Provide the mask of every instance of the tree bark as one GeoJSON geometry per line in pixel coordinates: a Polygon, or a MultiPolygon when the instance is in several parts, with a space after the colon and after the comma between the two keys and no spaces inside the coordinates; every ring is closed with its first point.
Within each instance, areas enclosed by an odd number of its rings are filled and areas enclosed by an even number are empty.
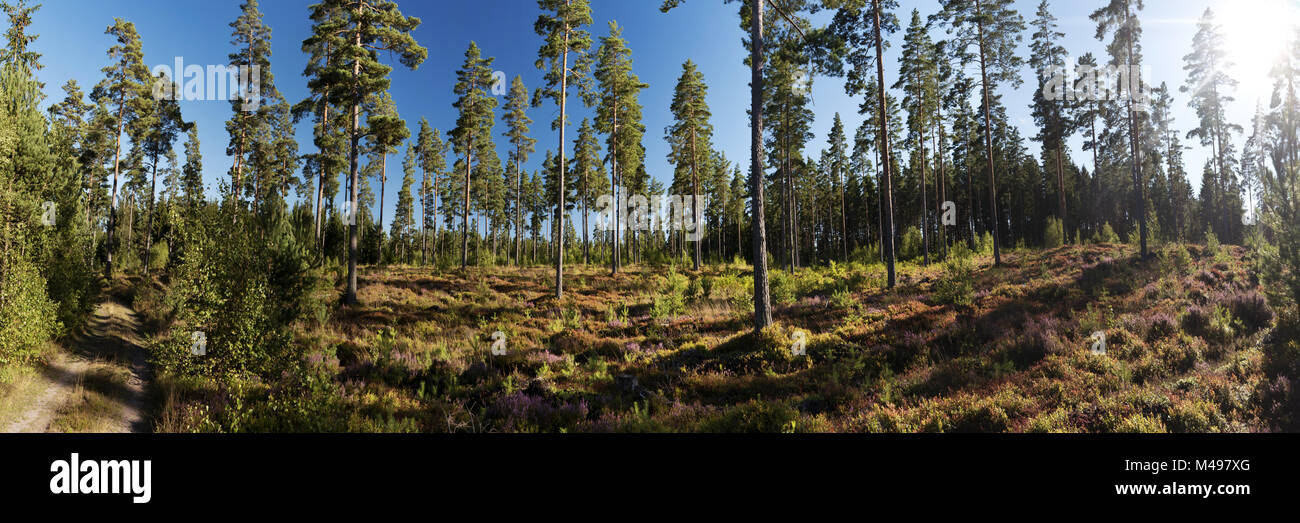
{"type": "Polygon", "coordinates": [[[884,180],[882,200],[883,209],[882,242],[886,260],[888,287],[892,289],[897,283],[895,262],[892,181],[888,127],[888,118],[884,85],[883,48],[881,33],[880,0],[873,0],[875,24],[874,28],[877,64],[878,85],[877,94],[880,113],[880,147],[883,165],[882,169],[884,180]]]}
{"type": "Polygon", "coordinates": [[[763,27],[764,1],[753,2],[753,13],[751,19],[751,40],[753,51],[751,62],[751,164],[750,182],[752,214],[751,218],[752,226],[754,280],[754,325],[756,332],[772,324],[772,317],[768,281],[763,173],[764,163],[762,146],[763,136],[764,43],[763,27]]]}
{"type": "Polygon", "coordinates": [[[989,86],[986,54],[984,46],[984,29],[982,19],[982,0],[976,0],[976,9],[980,55],[980,60],[985,120],[985,134],[988,163],[989,197],[991,222],[990,227],[992,231],[994,258],[995,266],[1001,266],[1000,235],[1000,224],[998,216],[996,179],[992,143],[992,128],[989,86]]]}

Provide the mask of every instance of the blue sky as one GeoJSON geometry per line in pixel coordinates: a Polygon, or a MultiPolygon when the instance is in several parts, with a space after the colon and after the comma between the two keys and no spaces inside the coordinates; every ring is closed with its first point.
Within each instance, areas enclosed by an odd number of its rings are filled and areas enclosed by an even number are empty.
{"type": "MultiPolygon", "coordinates": [[[[608,34],[607,22],[617,19],[632,50],[637,74],[650,86],[643,94],[648,171],[662,181],[671,176],[663,130],[670,122],[669,103],[683,61],[695,60],[709,84],[716,145],[731,161],[748,162],[748,80],[736,5],[716,0],[691,0],[669,14],[658,13],[659,0],[593,0],[593,38],[608,34]]],[[[239,15],[240,0],[165,3],[149,0],[48,0],[36,16],[33,31],[42,35],[33,48],[44,55],[41,75],[52,103],[62,98],[61,85],[75,78],[87,93],[100,80],[112,40],[103,32],[117,16],[134,22],[142,36],[146,65],[171,64],[178,55],[188,64],[224,64],[231,49],[229,23],[239,15]]],[[[422,116],[445,132],[454,125],[452,84],[470,40],[476,41],[486,55],[496,57],[495,68],[510,76],[521,75],[530,90],[540,84],[542,73],[533,66],[541,39],[532,30],[539,11],[534,0],[418,1],[401,1],[404,13],[424,20],[414,37],[429,50],[429,58],[415,72],[398,67],[392,75],[392,97],[413,132],[422,116]]],[[[1281,44],[1297,0],[1148,0],[1143,16],[1144,50],[1153,84],[1166,82],[1175,89],[1185,82],[1182,57],[1189,51],[1197,20],[1208,5],[1219,14],[1227,36],[1230,59],[1240,64],[1231,71],[1242,82],[1228,116],[1247,128],[1257,99],[1268,102],[1267,57],[1281,44]]],[[[306,96],[306,80],[299,76],[307,59],[299,49],[310,28],[307,12],[313,0],[263,0],[264,21],[273,29],[272,69],[278,86],[293,103],[306,96]]],[[[224,123],[231,116],[229,103],[193,101],[181,104],[186,118],[199,124],[207,187],[211,194],[230,167],[224,123]]],[[[859,101],[844,94],[842,80],[818,77],[814,86],[815,138],[808,148],[811,155],[822,149],[835,113],[840,112],[851,134],[862,119],[856,113],[859,101]]],[[[1088,52],[1104,56],[1104,44],[1094,39],[1095,25],[1086,18],[1102,0],[1056,0],[1051,3],[1066,38],[1064,45],[1072,57],[1088,52]]],[[[1027,137],[1035,135],[1027,106],[1039,84],[1027,68],[1019,90],[1003,89],[1011,117],[1027,137]]],[[[558,138],[549,127],[558,110],[551,104],[530,110],[538,151],[525,168],[538,169],[547,149],[556,149],[558,138]]],[[[391,158],[385,215],[391,216],[401,182],[399,154],[391,158]]],[[[905,28],[913,7],[926,16],[938,10],[938,0],[901,0],[898,15],[905,28]]],[[[1209,153],[1191,143],[1186,159],[1193,187],[1199,187],[1199,172],[1209,153]]],[[[1176,127],[1185,131],[1196,123],[1185,95],[1176,92],[1176,127]]],[[[894,83],[903,34],[899,31],[886,55],[887,82],[894,83]]],[[[310,121],[301,124],[298,135],[302,151],[311,151],[310,121]]],[[[1016,5],[1029,23],[1039,0],[1019,0],[1016,5]]],[[[574,100],[573,125],[592,113],[574,100]]],[[[1076,162],[1089,163],[1076,136],[1072,141],[1076,162]]],[[[1027,60],[1030,29],[1025,30],[1022,54],[1027,60]]],[[[1245,136],[1235,139],[1239,151],[1245,136]]]]}

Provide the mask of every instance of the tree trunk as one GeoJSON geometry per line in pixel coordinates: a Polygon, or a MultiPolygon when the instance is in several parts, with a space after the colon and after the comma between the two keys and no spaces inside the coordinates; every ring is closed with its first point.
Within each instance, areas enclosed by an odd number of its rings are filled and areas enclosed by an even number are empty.
{"type": "MultiPolygon", "coordinates": [[[[462,221],[461,264],[461,268],[466,269],[468,262],[468,226],[472,157],[473,159],[472,150],[474,142],[472,131],[465,141],[466,161],[465,174],[463,182],[462,221]]],[[[472,106],[469,111],[473,110],[472,106]]]]}
{"type": "MultiPolygon", "coordinates": [[[[701,226],[695,219],[701,214],[697,208],[699,191],[698,182],[698,156],[696,140],[696,130],[692,128],[691,146],[692,150],[692,173],[691,218],[693,227],[695,227],[697,235],[701,226]]],[[[701,241],[697,238],[694,242],[694,270],[699,272],[701,261],[701,241]]]]}
{"type": "Polygon", "coordinates": [[[516,265],[522,265],[521,254],[521,219],[523,196],[523,174],[520,159],[522,155],[521,151],[517,150],[516,155],[517,181],[517,193],[515,209],[515,242],[514,257],[516,265]]]}
{"type": "MultiPolygon", "coordinates": [[[[360,70],[360,62],[354,59],[352,85],[354,90],[351,102],[352,121],[350,131],[351,142],[349,176],[350,190],[349,227],[349,243],[348,280],[344,305],[354,305],[358,304],[357,291],[358,232],[357,217],[358,187],[357,178],[358,174],[359,130],[361,93],[359,80],[360,70]]],[[[356,46],[361,47],[361,34],[359,26],[355,31],[354,41],[356,46]]]]}
{"type": "Polygon", "coordinates": [[[386,174],[387,154],[383,154],[381,161],[381,182],[379,190],[380,196],[379,228],[378,235],[379,242],[378,255],[378,264],[383,266],[383,249],[385,233],[384,232],[384,204],[386,181],[386,174]]]}
{"type": "Polygon", "coordinates": [[[152,221],[154,210],[154,195],[156,190],[157,170],[157,155],[155,154],[152,159],[151,189],[146,222],[145,240],[146,240],[143,259],[144,263],[142,268],[145,275],[149,275],[149,266],[152,243],[152,221]]]}
{"type": "MultiPolygon", "coordinates": [[[[985,117],[985,133],[988,162],[989,197],[991,222],[990,227],[992,231],[994,258],[995,266],[1001,266],[1000,235],[1000,223],[998,217],[996,179],[993,156],[990,99],[986,54],[984,47],[984,32],[983,21],[978,21],[978,41],[980,49],[980,59],[985,117]]],[[[976,7],[977,21],[982,19],[982,0],[976,0],[976,7]]]]}
{"type": "Polygon", "coordinates": [[[569,23],[566,19],[565,23],[559,107],[560,111],[559,132],[559,162],[558,166],[559,182],[558,204],[556,213],[557,217],[557,256],[555,262],[555,287],[557,300],[563,298],[564,232],[564,221],[566,188],[565,183],[566,159],[565,138],[567,110],[567,90],[570,31],[569,23]]]}
{"type": "Polygon", "coordinates": [[[754,325],[756,332],[772,324],[772,317],[769,292],[766,243],[764,194],[764,163],[762,146],[763,134],[764,44],[763,26],[764,2],[753,3],[753,14],[751,18],[751,40],[753,51],[751,62],[751,163],[750,184],[752,204],[752,231],[754,280],[754,325]]]}
{"type": "Polygon", "coordinates": [[[921,174],[920,178],[921,190],[921,203],[920,207],[921,213],[922,232],[921,237],[923,245],[924,259],[924,265],[929,266],[930,262],[928,217],[927,174],[927,164],[925,140],[925,132],[922,125],[919,142],[920,146],[920,160],[921,174]]]}
{"type": "Polygon", "coordinates": [[[618,104],[615,103],[613,118],[613,125],[611,139],[611,150],[609,154],[611,166],[611,181],[614,199],[614,213],[613,228],[610,235],[611,247],[611,274],[618,274],[620,263],[621,248],[619,239],[620,221],[622,210],[619,182],[619,166],[617,153],[618,149],[618,104]]]}
{"type": "Polygon", "coordinates": [[[113,271],[113,244],[117,219],[118,181],[120,170],[121,139],[123,130],[125,105],[125,93],[120,93],[118,101],[117,127],[113,177],[109,215],[109,219],[106,237],[106,257],[105,278],[111,282],[113,271]]]}
{"type": "MultiPolygon", "coordinates": [[[[1149,257],[1148,242],[1148,230],[1144,192],[1144,186],[1142,180],[1140,161],[1140,149],[1138,144],[1137,123],[1133,108],[1133,98],[1130,94],[1127,108],[1130,131],[1132,173],[1135,193],[1135,203],[1139,220],[1140,236],[1140,254],[1144,258],[1149,257]]],[[[1131,37],[1128,43],[1128,59],[1130,72],[1134,69],[1133,58],[1134,51],[1131,37]]],[[[1126,9],[1125,17],[1127,25],[1131,13],[1126,9]]]]}
{"type": "Polygon", "coordinates": [[[873,0],[875,24],[874,29],[876,50],[878,83],[877,95],[880,112],[879,126],[881,135],[880,144],[883,167],[884,185],[882,199],[883,211],[882,242],[886,260],[888,287],[892,289],[897,283],[895,263],[893,209],[892,180],[886,99],[884,86],[883,47],[881,35],[880,0],[873,0]]]}

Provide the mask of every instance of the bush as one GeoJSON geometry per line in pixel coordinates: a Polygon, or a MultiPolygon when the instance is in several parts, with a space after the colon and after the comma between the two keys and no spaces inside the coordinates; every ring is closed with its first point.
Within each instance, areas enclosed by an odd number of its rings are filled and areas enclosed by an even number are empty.
{"type": "Polygon", "coordinates": [[[1128,417],[1121,421],[1115,432],[1124,433],[1164,433],[1168,432],[1166,426],[1159,418],[1139,414],[1128,417]]]}
{"type": "Polygon", "coordinates": [[[770,299],[773,304],[779,306],[786,306],[794,303],[796,299],[796,294],[795,290],[796,284],[793,277],[784,271],[774,270],[769,273],[770,299]]]}
{"type": "Polygon", "coordinates": [[[993,251],[993,238],[990,232],[985,232],[977,238],[975,252],[985,256],[992,255],[993,251]]]}
{"type": "Polygon", "coordinates": [[[1221,301],[1230,311],[1247,333],[1253,333],[1272,326],[1276,316],[1263,296],[1254,290],[1246,292],[1232,293],[1224,297],[1221,301]]]}
{"type": "Polygon", "coordinates": [[[1167,424],[1170,430],[1174,432],[1197,433],[1218,432],[1227,427],[1227,421],[1214,404],[1204,401],[1195,401],[1176,405],[1168,417],[1167,424]]]}
{"type": "Polygon", "coordinates": [[[1180,276],[1187,275],[1194,262],[1190,253],[1184,244],[1180,243],[1171,243],[1161,252],[1160,257],[1163,272],[1180,276]]]}
{"type": "Polygon", "coordinates": [[[1102,228],[1093,236],[1091,242],[1095,244],[1100,244],[1111,243],[1109,244],[1119,243],[1119,237],[1108,222],[1103,224],[1102,228]]]}
{"type": "Polygon", "coordinates": [[[1044,234],[1044,244],[1045,248],[1050,249],[1056,248],[1063,245],[1065,236],[1062,221],[1054,217],[1048,217],[1047,224],[1044,234]]]}
{"type": "Polygon", "coordinates": [[[251,374],[275,380],[298,360],[289,326],[305,314],[319,309],[325,283],[311,267],[311,242],[300,243],[289,230],[287,221],[274,219],[265,234],[252,228],[229,229],[230,215],[208,213],[182,229],[185,252],[173,275],[173,283],[169,297],[178,317],[170,335],[161,340],[153,352],[155,360],[164,370],[183,376],[236,377],[251,374]],[[199,358],[190,353],[197,331],[207,341],[207,355],[199,358]]]}
{"type": "Polygon", "coordinates": [[[163,240],[153,244],[150,249],[150,254],[149,269],[155,271],[163,269],[166,267],[169,261],[169,247],[167,241],[163,240]]]}
{"type": "Polygon", "coordinates": [[[722,414],[701,424],[698,430],[708,433],[769,433],[792,432],[798,429],[798,411],[781,403],[751,400],[746,403],[729,409],[722,414]]]}
{"type": "Polygon", "coordinates": [[[973,303],[974,291],[974,268],[971,258],[971,254],[964,245],[959,244],[952,250],[949,258],[945,263],[945,276],[934,286],[934,295],[936,300],[941,303],[960,306],[969,306],[973,303]]]}
{"type": "Polygon", "coordinates": [[[1206,242],[1203,256],[1208,257],[1213,259],[1217,258],[1222,248],[1216,234],[1212,231],[1208,231],[1206,234],[1206,242]]]}
{"type": "Polygon", "coordinates": [[[1225,306],[1217,305],[1212,309],[1194,305],[1187,310],[1182,319],[1182,327],[1186,333],[1200,337],[1208,341],[1225,342],[1230,341],[1235,333],[1234,324],[1231,312],[1225,306]]]}
{"type": "Polygon", "coordinates": [[[1058,334],[1062,328],[1061,322],[1055,318],[1049,316],[1029,320],[1022,330],[1022,334],[1013,338],[1006,350],[1006,356],[1020,368],[1027,368],[1040,361],[1048,355],[1066,353],[1068,349],[1062,342],[1058,334]]]}
{"type": "Polygon", "coordinates": [[[47,296],[44,281],[34,266],[20,257],[12,257],[8,264],[8,271],[0,282],[0,366],[22,363],[39,355],[48,340],[62,332],[62,326],[56,318],[57,307],[47,296]]]}
{"type": "Polygon", "coordinates": [[[923,239],[921,231],[917,227],[913,226],[907,228],[901,238],[898,255],[898,260],[913,260],[921,257],[923,253],[923,239]]]}
{"type": "Polygon", "coordinates": [[[652,314],[655,318],[663,320],[672,319],[685,314],[686,304],[686,293],[690,285],[690,280],[685,276],[677,272],[675,268],[670,270],[659,292],[654,298],[652,314]]]}

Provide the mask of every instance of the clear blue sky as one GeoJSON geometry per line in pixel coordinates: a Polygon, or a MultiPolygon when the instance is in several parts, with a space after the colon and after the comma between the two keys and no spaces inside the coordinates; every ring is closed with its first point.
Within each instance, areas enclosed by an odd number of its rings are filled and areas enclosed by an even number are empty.
{"type": "MultiPolygon", "coordinates": [[[[632,50],[637,74],[651,86],[641,95],[646,127],[647,169],[662,181],[672,175],[662,131],[670,122],[669,103],[683,61],[695,60],[709,83],[717,146],[733,161],[748,162],[748,70],[745,65],[736,5],[717,0],[691,0],[669,14],[658,13],[659,0],[593,0],[593,37],[607,35],[607,22],[617,19],[632,50]]],[[[231,49],[229,23],[239,15],[240,0],[164,3],[148,0],[49,0],[37,14],[33,31],[42,35],[35,45],[46,67],[40,74],[52,102],[62,99],[60,88],[67,79],[76,79],[87,93],[101,78],[100,69],[107,64],[106,50],[114,43],[103,32],[116,16],[134,22],[142,36],[146,64],[152,67],[183,57],[187,64],[224,64],[231,49]]],[[[496,56],[495,68],[511,78],[520,74],[530,89],[539,85],[542,73],[533,66],[540,41],[532,29],[539,12],[534,0],[416,1],[401,1],[403,12],[424,20],[414,37],[429,50],[429,59],[415,72],[398,67],[392,75],[392,93],[399,111],[414,131],[421,116],[445,132],[454,125],[452,84],[469,42],[475,40],[487,56],[496,56]]],[[[1242,82],[1228,116],[1248,129],[1257,98],[1267,103],[1268,91],[1264,56],[1279,42],[1288,17],[1282,15],[1283,0],[1148,0],[1143,14],[1145,55],[1154,83],[1166,82],[1175,89],[1185,82],[1182,57],[1188,52],[1196,21],[1207,6],[1213,6],[1226,28],[1230,58],[1241,65],[1233,71],[1242,82]]],[[[306,96],[306,80],[299,76],[306,62],[300,44],[309,32],[308,7],[313,0],[263,0],[266,23],[274,30],[272,66],[277,85],[293,103],[306,96]]],[[[228,102],[183,102],[185,119],[198,122],[208,190],[213,192],[230,167],[224,123],[231,116],[228,102]]],[[[859,125],[858,100],[845,95],[839,79],[818,78],[814,87],[815,138],[807,150],[813,155],[822,148],[835,112],[842,114],[850,133],[859,125]]],[[[1088,52],[1104,56],[1104,45],[1094,38],[1095,25],[1086,18],[1103,1],[1055,0],[1053,4],[1071,57],[1088,52]]],[[[1024,86],[1004,98],[1013,119],[1026,137],[1034,135],[1028,109],[1032,91],[1041,85],[1026,68],[1024,86]]],[[[550,104],[531,111],[539,150],[525,168],[538,170],[546,150],[556,148],[558,139],[549,127],[558,110],[550,104]]],[[[938,0],[902,0],[898,15],[904,28],[914,7],[925,17],[938,9],[938,0]]],[[[400,156],[391,157],[386,216],[391,216],[401,182],[400,156]]],[[[1207,152],[1194,144],[1185,159],[1195,188],[1207,152]]],[[[1186,131],[1196,119],[1182,94],[1176,92],[1176,126],[1186,131]]],[[[901,46],[901,30],[887,54],[887,82],[893,83],[901,46]]],[[[309,122],[301,124],[298,135],[302,152],[312,150],[309,122]]],[[[1038,0],[1019,0],[1016,5],[1029,23],[1036,9],[1038,0]]],[[[1077,136],[1073,141],[1076,160],[1088,165],[1077,136]]],[[[575,101],[574,124],[591,113],[575,101]]],[[[1022,53],[1027,58],[1030,29],[1026,30],[1022,53]]],[[[1246,137],[1236,139],[1238,150],[1246,137]]]]}

